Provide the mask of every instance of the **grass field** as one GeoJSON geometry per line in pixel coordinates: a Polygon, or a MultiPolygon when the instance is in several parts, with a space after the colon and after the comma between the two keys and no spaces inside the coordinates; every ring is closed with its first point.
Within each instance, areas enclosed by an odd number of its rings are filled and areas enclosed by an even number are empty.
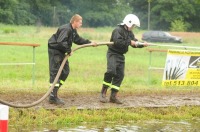
{"type": "MultiPolygon", "coordinates": [[[[66,82],[63,87],[67,90],[90,91],[99,91],[102,84],[103,75],[106,70],[106,56],[107,46],[101,46],[99,47],[91,47],[82,49],[75,52],[72,57],[69,58],[71,71],[69,76],[66,82]]],[[[47,44],[48,40],[52,34],[56,32],[57,28],[44,27],[26,26],[18,26],[6,25],[0,24],[0,42],[13,42],[34,43],[41,44],[36,49],[35,84],[34,89],[42,91],[46,91],[49,85],[48,80],[49,80],[47,44]]],[[[121,87],[124,91],[128,90],[141,89],[154,89],[161,88],[161,84],[163,71],[161,70],[157,70],[151,71],[151,78],[149,82],[148,77],[149,53],[146,48],[138,49],[134,49],[130,47],[129,51],[126,55],[126,60],[125,77],[121,87]]],[[[0,70],[1,72],[0,76],[1,78],[0,82],[1,88],[5,88],[10,90],[17,89],[30,89],[32,86],[32,65],[20,65],[18,66],[0,66],[0,70]]],[[[32,47],[14,46],[1,46],[0,51],[0,63],[11,62],[32,62],[32,47]]],[[[82,28],[78,30],[80,36],[84,37],[96,42],[105,42],[109,41],[111,33],[113,29],[112,27],[106,27],[104,28],[82,28]]],[[[198,46],[200,38],[200,33],[192,33],[172,32],[172,34],[183,37],[184,43],[180,45],[194,46],[198,46]]],[[[154,52],[152,58],[152,66],[163,67],[165,66],[166,53],[154,52]]],[[[142,36],[143,31],[136,29],[135,34],[140,41],[142,36]]],[[[147,47],[152,48],[161,49],[161,47],[147,47]]],[[[72,48],[76,47],[75,43],[72,48]]],[[[170,47],[164,48],[166,49],[170,47]]]]}
{"type": "MultiPolygon", "coordinates": [[[[42,109],[37,110],[33,109],[11,109],[10,114],[10,124],[15,126],[19,125],[26,126],[31,124],[35,125],[54,124],[61,124],[85,122],[119,121],[136,120],[162,119],[173,120],[185,119],[199,117],[199,107],[181,107],[178,111],[176,107],[152,109],[144,108],[122,109],[95,110],[91,110],[78,111],[73,108],[70,110],[64,110],[58,109],[54,111],[50,111],[42,109]],[[125,112],[127,116],[123,116],[125,112]]],[[[48,90],[49,84],[48,80],[49,80],[47,44],[48,40],[52,34],[56,32],[57,28],[28,26],[16,26],[0,24],[0,42],[11,42],[34,43],[41,44],[36,49],[35,84],[36,85],[32,86],[32,65],[6,66],[0,65],[0,94],[3,94],[4,92],[27,91],[27,97],[31,92],[44,93],[48,90]]],[[[78,92],[100,91],[104,74],[106,70],[106,55],[107,47],[105,46],[91,47],[82,49],[75,52],[69,59],[71,71],[67,80],[60,91],[61,92],[78,92]]],[[[159,91],[166,91],[171,90],[179,92],[184,90],[189,91],[195,89],[200,89],[197,87],[174,87],[166,88],[161,86],[163,71],[161,70],[155,70],[151,71],[150,82],[148,79],[149,53],[146,48],[138,49],[129,48],[129,52],[125,55],[126,59],[125,77],[121,87],[121,91],[135,93],[135,92],[144,93],[150,93],[155,92],[159,95],[159,91]]],[[[6,46],[0,45],[0,63],[13,62],[32,62],[32,47],[6,46]]],[[[103,28],[82,28],[78,30],[80,36],[84,37],[96,42],[105,42],[109,41],[111,33],[113,29],[112,27],[105,27],[103,28]]],[[[200,37],[200,33],[172,32],[173,35],[181,36],[184,42],[180,45],[193,46],[199,46],[200,37]]],[[[165,66],[166,53],[156,52],[152,54],[152,66],[161,67],[165,66]]],[[[137,29],[134,31],[136,36],[140,40],[144,31],[137,29]]],[[[168,49],[169,47],[149,47],[147,48],[162,49],[168,49]]],[[[73,48],[77,47],[73,44],[73,48]]]]}

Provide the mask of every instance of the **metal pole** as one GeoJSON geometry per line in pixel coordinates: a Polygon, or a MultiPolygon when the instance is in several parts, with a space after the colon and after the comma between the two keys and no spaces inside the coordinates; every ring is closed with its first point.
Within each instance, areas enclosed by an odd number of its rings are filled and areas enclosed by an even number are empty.
{"type": "Polygon", "coordinates": [[[33,45],[33,62],[32,75],[32,86],[34,86],[35,82],[35,47],[33,45]]]}
{"type": "Polygon", "coordinates": [[[148,0],[148,30],[150,30],[150,4],[151,0],[148,0]]]}
{"type": "Polygon", "coordinates": [[[150,85],[150,72],[151,68],[150,70],[151,66],[151,57],[152,51],[150,51],[149,66],[148,69],[148,81],[150,85]]]}
{"type": "Polygon", "coordinates": [[[53,26],[56,26],[56,12],[55,14],[56,10],[56,6],[54,6],[53,11],[53,26]]]}

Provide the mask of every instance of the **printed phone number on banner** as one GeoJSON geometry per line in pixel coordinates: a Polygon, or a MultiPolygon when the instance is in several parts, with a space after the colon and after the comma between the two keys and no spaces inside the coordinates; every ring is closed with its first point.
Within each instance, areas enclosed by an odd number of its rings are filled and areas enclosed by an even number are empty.
{"type": "Polygon", "coordinates": [[[200,86],[200,80],[166,80],[162,82],[162,85],[165,86],[200,86]]]}

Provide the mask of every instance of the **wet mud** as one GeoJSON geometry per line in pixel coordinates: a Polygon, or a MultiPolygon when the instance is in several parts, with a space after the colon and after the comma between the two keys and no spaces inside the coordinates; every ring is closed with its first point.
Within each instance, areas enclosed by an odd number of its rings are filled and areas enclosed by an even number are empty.
{"type": "MultiPolygon", "coordinates": [[[[163,107],[178,106],[176,107],[183,106],[200,106],[200,93],[198,92],[186,92],[182,93],[178,92],[179,93],[174,92],[156,93],[140,93],[136,94],[130,93],[125,92],[119,93],[118,98],[124,103],[122,104],[116,104],[108,102],[109,103],[101,103],[99,100],[100,93],[96,92],[90,92],[88,93],[84,92],[76,93],[65,93],[59,94],[59,98],[61,98],[65,103],[65,105],[57,105],[51,104],[48,102],[48,98],[47,98],[39,104],[33,107],[37,108],[54,109],[59,108],[68,109],[72,108],[83,109],[100,109],[117,108],[121,108],[152,107],[163,107]]],[[[39,99],[44,95],[42,94],[23,93],[17,92],[19,93],[1,93],[1,99],[16,104],[26,104],[31,103],[39,99]]],[[[109,101],[109,93],[107,97],[109,101]]]]}

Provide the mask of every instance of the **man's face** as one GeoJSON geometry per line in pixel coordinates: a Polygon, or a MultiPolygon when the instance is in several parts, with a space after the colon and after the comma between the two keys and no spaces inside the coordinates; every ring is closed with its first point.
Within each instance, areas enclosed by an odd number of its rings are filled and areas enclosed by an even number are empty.
{"type": "Polygon", "coordinates": [[[128,31],[132,31],[133,27],[132,25],[132,27],[128,27],[128,31]]]}
{"type": "Polygon", "coordinates": [[[127,30],[132,31],[134,27],[137,27],[134,25],[133,24],[132,26],[127,28],[129,29],[127,30]]]}
{"type": "Polygon", "coordinates": [[[74,24],[76,29],[81,27],[82,25],[82,20],[78,20],[80,21],[75,21],[74,24]]]}

